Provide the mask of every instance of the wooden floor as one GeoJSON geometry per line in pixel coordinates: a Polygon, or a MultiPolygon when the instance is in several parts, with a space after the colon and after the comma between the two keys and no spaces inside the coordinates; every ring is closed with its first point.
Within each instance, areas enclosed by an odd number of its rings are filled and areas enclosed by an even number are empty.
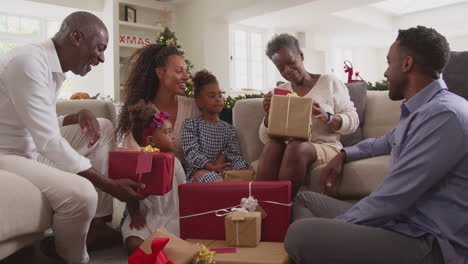
{"type": "MultiPolygon", "coordinates": [[[[10,256],[6,259],[0,260],[0,264],[60,264],[62,263],[47,257],[42,254],[39,249],[39,242],[37,242],[32,246],[30,246],[21,250],[10,256]]],[[[95,251],[90,253],[91,264],[127,264],[127,258],[125,250],[121,246],[118,247],[102,250],[95,251]]]]}

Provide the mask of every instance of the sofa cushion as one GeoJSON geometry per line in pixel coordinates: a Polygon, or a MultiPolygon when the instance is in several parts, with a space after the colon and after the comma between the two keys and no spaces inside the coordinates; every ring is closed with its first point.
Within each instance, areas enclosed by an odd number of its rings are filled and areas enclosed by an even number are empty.
{"type": "Polygon", "coordinates": [[[263,144],[259,138],[259,127],[265,114],[262,106],[263,98],[254,98],[252,99],[246,99],[237,101],[233,109],[233,126],[235,127],[243,155],[248,164],[258,159],[263,148],[263,144]]]}
{"type": "MultiPolygon", "coordinates": [[[[350,162],[345,165],[343,173],[344,177],[336,190],[336,197],[343,200],[353,200],[360,199],[370,194],[382,181],[388,175],[390,160],[390,156],[382,156],[350,162]]],[[[309,180],[306,184],[308,190],[316,192],[320,192],[320,181],[321,171],[324,166],[313,169],[308,180],[309,180]]]]}
{"type": "Polygon", "coordinates": [[[364,113],[366,104],[366,97],[368,85],[365,81],[360,82],[346,83],[347,88],[348,88],[351,101],[354,103],[359,119],[360,124],[358,128],[354,133],[346,135],[341,136],[340,140],[344,147],[351,146],[357,143],[363,139],[363,134],[362,129],[363,125],[364,127],[365,117],[364,113]]]}
{"type": "Polygon", "coordinates": [[[3,180],[0,188],[0,214],[2,217],[2,223],[0,226],[0,242],[5,241],[18,236],[34,233],[39,233],[51,227],[52,219],[52,211],[46,199],[36,186],[21,177],[6,171],[0,169],[0,178],[3,180]],[[20,199],[18,196],[19,192],[21,195],[20,199]]]}
{"type": "Polygon", "coordinates": [[[463,52],[451,52],[450,59],[448,63],[443,72],[443,78],[447,84],[449,90],[467,99],[468,99],[468,50],[463,52]]]}
{"type": "Polygon", "coordinates": [[[111,121],[114,126],[116,126],[116,109],[113,103],[108,101],[97,100],[87,99],[81,100],[58,100],[56,106],[57,115],[66,115],[80,111],[78,110],[86,109],[90,111],[98,118],[105,118],[111,121]]]}
{"type": "Polygon", "coordinates": [[[392,129],[396,127],[399,121],[400,115],[400,106],[403,101],[394,101],[390,100],[388,95],[388,91],[368,91],[367,96],[365,114],[365,124],[363,128],[364,138],[375,138],[380,137],[384,135],[392,129]]]}

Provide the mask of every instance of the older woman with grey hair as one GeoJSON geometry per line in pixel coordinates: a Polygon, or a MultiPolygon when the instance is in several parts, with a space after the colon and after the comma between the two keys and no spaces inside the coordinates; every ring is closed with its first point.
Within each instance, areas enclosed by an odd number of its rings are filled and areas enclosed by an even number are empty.
{"type": "Polygon", "coordinates": [[[259,135],[261,140],[265,145],[259,160],[257,172],[257,180],[261,181],[284,180],[290,180],[293,186],[292,195],[294,196],[302,185],[309,169],[329,162],[343,147],[339,140],[341,135],[352,133],[358,128],[359,122],[356,110],[345,85],[333,75],[325,74],[314,74],[307,71],[304,67],[304,55],[299,46],[298,40],[294,36],[287,34],[282,34],[274,37],[267,45],[266,54],[273,62],[281,74],[289,82],[279,85],[277,88],[294,92],[303,97],[313,98],[311,133],[308,141],[294,139],[287,141],[276,138],[271,138],[267,135],[268,117],[272,93],[266,95],[263,102],[263,106],[265,113],[264,121],[260,124],[259,135]]]}

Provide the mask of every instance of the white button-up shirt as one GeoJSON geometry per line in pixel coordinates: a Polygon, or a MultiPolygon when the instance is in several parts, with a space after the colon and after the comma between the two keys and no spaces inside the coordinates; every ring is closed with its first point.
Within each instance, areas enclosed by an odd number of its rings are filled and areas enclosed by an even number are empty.
{"type": "Polygon", "coordinates": [[[56,109],[56,101],[61,86],[66,77],[62,70],[56,49],[51,39],[42,43],[28,45],[14,49],[0,58],[0,153],[11,153],[32,158],[37,157],[38,153],[55,163],[57,168],[67,172],[76,173],[87,170],[91,167],[90,161],[76,152],[60,134],[63,118],[57,118],[56,109]]]}

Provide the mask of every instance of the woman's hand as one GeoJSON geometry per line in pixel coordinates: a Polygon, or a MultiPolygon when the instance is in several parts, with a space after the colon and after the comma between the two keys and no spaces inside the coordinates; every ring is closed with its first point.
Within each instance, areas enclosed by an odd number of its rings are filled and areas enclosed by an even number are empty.
{"type": "Polygon", "coordinates": [[[264,96],[263,103],[263,108],[266,114],[265,116],[264,123],[267,128],[268,125],[268,119],[270,106],[271,102],[272,95],[271,91],[264,96]]]}
{"type": "Polygon", "coordinates": [[[342,122],[340,115],[335,115],[331,114],[331,120],[328,118],[330,118],[327,112],[323,110],[318,102],[313,102],[312,112],[312,116],[317,119],[324,124],[328,126],[332,129],[334,130],[338,130],[341,128],[342,122]]]}
{"type": "Polygon", "coordinates": [[[326,124],[328,121],[328,115],[326,111],[325,111],[321,108],[319,103],[314,101],[313,103],[312,112],[312,116],[317,119],[324,124],[326,124]]]}
{"type": "Polygon", "coordinates": [[[131,216],[130,228],[133,229],[140,230],[145,227],[146,223],[145,217],[140,214],[136,214],[136,215],[131,216]]]}
{"type": "Polygon", "coordinates": [[[266,113],[269,113],[270,103],[271,103],[272,93],[270,92],[266,94],[265,95],[263,101],[263,108],[266,113]]]}

